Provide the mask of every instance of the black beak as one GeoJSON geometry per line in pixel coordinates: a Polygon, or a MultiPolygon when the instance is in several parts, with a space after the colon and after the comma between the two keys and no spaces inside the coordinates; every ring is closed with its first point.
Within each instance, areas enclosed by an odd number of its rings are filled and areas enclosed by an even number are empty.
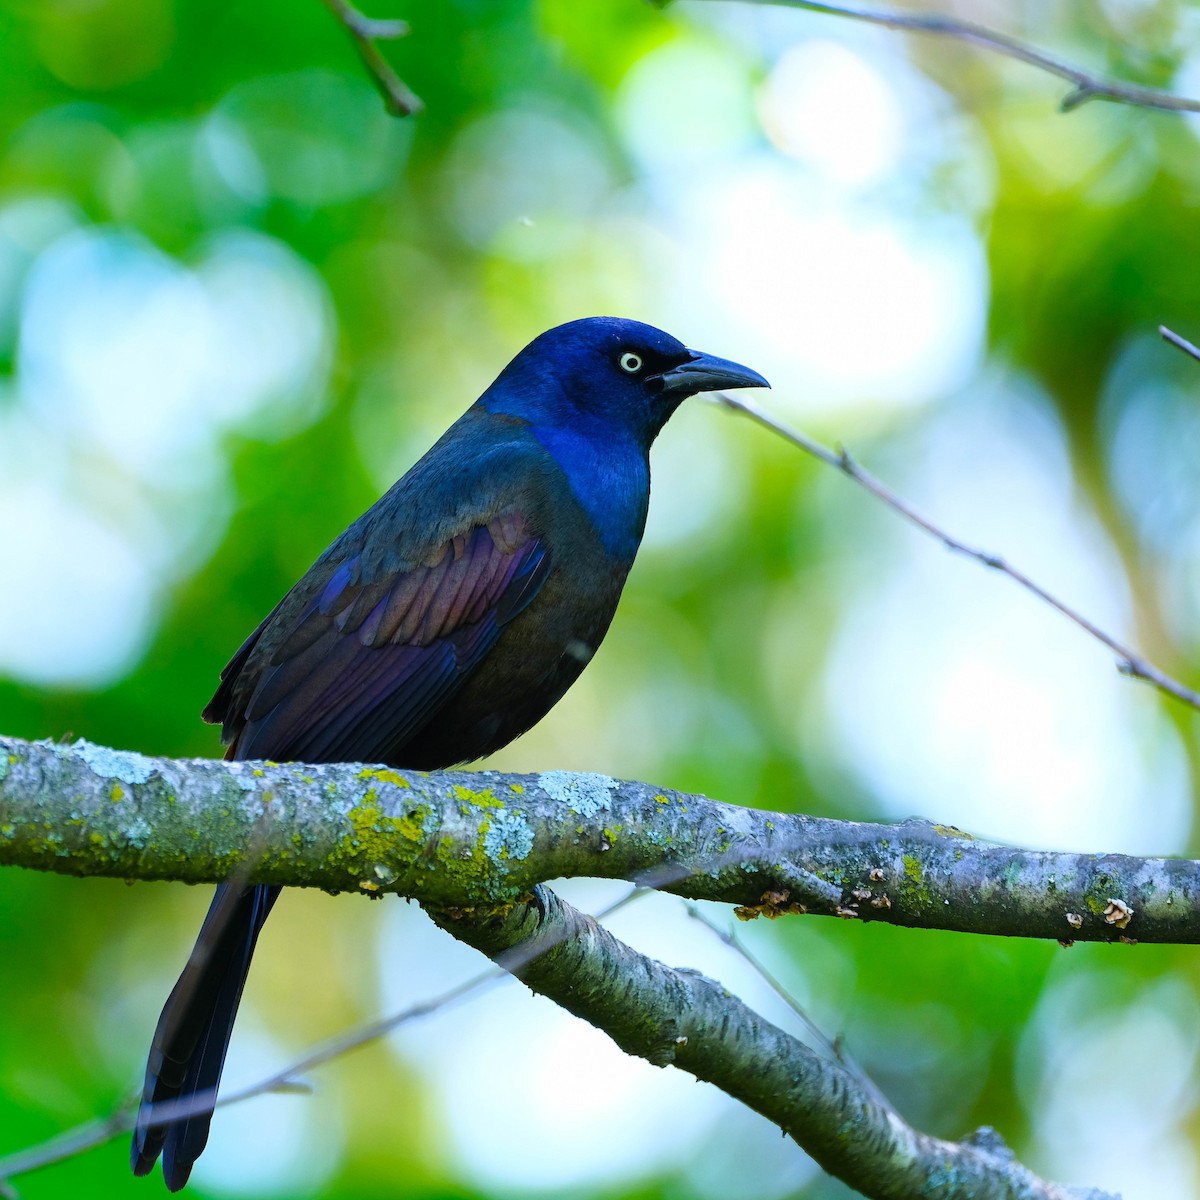
{"type": "Polygon", "coordinates": [[[768,381],[760,374],[740,364],[710,355],[691,351],[693,358],[663,373],[661,377],[663,393],[681,398],[705,391],[749,387],[770,387],[768,381]]]}

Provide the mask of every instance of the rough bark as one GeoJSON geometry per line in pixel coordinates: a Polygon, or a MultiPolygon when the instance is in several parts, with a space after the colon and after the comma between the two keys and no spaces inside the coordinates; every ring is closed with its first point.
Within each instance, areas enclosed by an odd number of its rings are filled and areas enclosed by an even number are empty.
{"type": "Polygon", "coordinates": [[[484,772],[419,773],[366,764],[320,765],[157,759],[77,741],[70,746],[0,737],[0,864],[84,875],[218,883],[228,878],[374,894],[394,892],[418,899],[449,932],[513,970],[532,987],[607,1032],[625,1050],[658,1065],[673,1064],[717,1085],[779,1125],[828,1170],[878,1200],[904,1197],[1102,1200],[1104,1194],[1050,1185],[1025,1170],[991,1130],[953,1144],[913,1131],[856,1072],[775,1028],[710,979],[641,956],[540,886],[547,879],[580,875],[621,878],[694,898],[732,902],[742,917],[813,913],[918,927],[1057,939],[1200,941],[1199,864],[1187,861],[1033,851],[982,842],[957,829],[923,822],[867,824],[745,809],[699,796],[601,776],[550,772],[523,776],[484,772]]]}
{"type": "Polygon", "coordinates": [[[478,772],[423,773],[352,764],[320,765],[156,759],[80,741],[68,746],[0,737],[0,863],[71,874],[217,883],[236,873],[245,880],[341,891],[396,892],[442,907],[508,903],[549,879],[582,875],[630,880],[686,896],[738,904],[745,916],[800,912],[976,933],[1072,940],[1192,943],[1200,940],[1200,864],[1186,860],[1028,850],[985,842],[953,828],[921,821],[877,825],[755,810],[637,782],[561,772],[519,775],[478,772]]]}

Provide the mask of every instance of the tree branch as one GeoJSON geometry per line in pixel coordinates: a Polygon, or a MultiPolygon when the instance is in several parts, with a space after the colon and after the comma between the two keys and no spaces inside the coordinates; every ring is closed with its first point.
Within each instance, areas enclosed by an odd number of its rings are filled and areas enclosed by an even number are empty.
{"type": "Polygon", "coordinates": [[[1185,860],[1027,850],[980,841],[954,828],[919,821],[880,825],[759,811],[639,783],[561,772],[521,775],[480,772],[423,773],[349,764],[311,765],[149,758],[80,741],[68,746],[0,737],[0,863],[70,874],[217,883],[230,878],[335,891],[396,892],[440,908],[509,904],[551,878],[578,876],[621,878],[685,896],[733,903],[744,918],[805,912],[914,927],[1063,940],[1200,942],[1200,863],[1185,860]]]}
{"type": "MultiPolygon", "coordinates": [[[[693,971],[672,969],[625,946],[599,924],[539,886],[532,899],[498,908],[434,910],[431,915],[442,928],[483,952],[535,990],[609,1034],[623,1050],[659,1066],[674,1065],[712,1083],[778,1125],[824,1167],[875,1200],[892,1200],[927,1193],[930,1180],[939,1180],[938,1197],[951,1200],[1116,1200],[1099,1190],[1066,1188],[1046,1183],[1021,1166],[996,1132],[985,1127],[956,1145],[914,1131],[864,1075],[823,1042],[824,1057],[758,1016],[719,984],[693,971]]],[[[439,998],[340,1036],[267,1078],[217,1101],[220,1108],[275,1089],[296,1090],[296,1077],[414,1019],[463,999],[499,976],[489,971],[439,998]]],[[[134,1122],[131,1104],[31,1148],[0,1158],[0,1194],[8,1193],[8,1181],[97,1146],[128,1131],[134,1122]]],[[[178,1119],[212,1103],[207,1094],[157,1107],[162,1119],[178,1119]]]]}
{"type": "MultiPolygon", "coordinates": [[[[832,450],[806,435],[783,424],[751,401],[729,393],[713,393],[715,401],[728,409],[745,415],[811,455],[840,471],[918,528],[940,541],[944,547],[1009,577],[1019,586],[1054,609],[1113,652],[1118,658],[1117,668],[1123,674],[1149,683],[1159,690],[1200,711],[1200,694],[1169,675],[1012,565],[1000,555],[973,547],[948,532],[920,513],[857,462],[846,449],[832,450]]],[[[1160,331],[1165,339],[1185,350],[1191,344],[1160,326],[1160,331]]]]}
{"type": "MultiPolygon", "coordinates": [[[[217,883],[229,877],[338,891],[397,892],[419,899],[438,923],[559,1003],[609,1033],[622,1048],[661,1066],[671,1062],[716,1085],[777,1123],[829,1170],[879,1200],[925,1193],[935,1177],[940,1197],[1100,1197],[1048,1185],[1025,1170],[990,1131],[954,1145],[911,1130],[852,1065],[822,1056],[757,1016],[715,982],[644,958],[538,886],[547,878],[575,875],[622,877],[689,896],[734,902],[744,918],[809,911],[916,926],[1066,939],[1200,941],[1200,863],[1025,851],[979,842],[955,829],[918,822],[872,825],[747,810],[697,796],[587,774],[412,773],[383,767],[155,759],[79,741],[69,746],[0,738],[0,863],[73,873],[217,883]]],[[[108,1136],[127,1122],[122,1114],[60,1144],[76,1149],[108,1136]]],[[[43,1163],[66,1152],[57,1145],[12,1156],[4,1169],[43,1163]]],[[[354,1034],[305,1061],[309,1066],[366,1040],[354,1034]]],[[[295,1065],[251,1090],[290,1082],[295,1065]]]]}
{"type": "Polygon", "coordinates": [[[814,0],[749,0],[749,2],[795,8],[832,15],[910,32],[951,37],[1023,62],[1075,84],[1061,102],[1060,111],[1070,112],[1093,98],[1176,112],[1200,112],[1200,100],[1180,97],[1155,89],[1111,81],[1093,74],[1009,36],[970,21],[939,14],[916,14],[818,2],[814,0]]]}
{"type": "MultiPolygon", "coordinates": [[[[409,1022],[442,1011],[503,978],[503,974],[494,967],[434,999],[358,1027],[319,1046],[252,1085],[217,1096],[215,1089],[200,1090],[187,1099],[155,1104],[152,1111],[163,1120],[176,1120],[209,1110],[214,1105],[221,1109],[267,1093],[307,1091],[298,1081],[303,1074],[382,1037],[409,1022]]],[[[106,1117],[92,1119],[36,1145],[0,1156],[0,1196],[7,1200],[9,1181],[84,1153],[134,1130],[140,1096],[134,1096],[106,1117]]]]}
{"type": "Polygon", "coordinates": [[[1165,326],[1159,326],[1159,333],[1165,340],[1194,359],[1200,362],[1200,348],[1165,326]]]}
{"type": "Polygon", "coordinates": [[[424,104],[399,77],[384,57],[375,43],[380,40],[394,40],[407,36],[409,29],[407,22],[395,19],[372,19],[365,16],[346,0],[324,0],[326,5],[346,30],[353,41],[373,82],[383,98],[387,111],[396,116],[407,116],[423,111],[424,104]]]}
{"type": "Polygon", "coordinates": [[[489,914],[459,910],[430,911],[436,922],[459,939],[498,959],[515,948],[549,944],[553,951],[541,953],[515,972],[529,987],[604,1031],[626,1052],[660,1066],[673,1065],[715,1085],[778,1125],[824,1168],[874,1200],[909,1200],[913,1196],[935,1195],[942,1200],[1103,1200],[1104,1193],[1049,1185],[1021,1166],[993,1130],[984,1130],[956,1145],[915,1131],[859,1077],[766,1021],[717,983],[694,971],[669,968],[623,944],[594,920],[571,907],[544,888],[534,898],[489,914]]]}

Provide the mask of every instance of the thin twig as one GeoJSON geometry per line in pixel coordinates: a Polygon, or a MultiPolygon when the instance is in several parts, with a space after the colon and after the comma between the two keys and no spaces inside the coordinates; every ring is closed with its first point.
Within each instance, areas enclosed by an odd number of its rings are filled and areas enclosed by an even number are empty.
{"type": "Polygon", "coordinates": [[[694,904],[685,902],[685,908],[688,916],[702,924],[725,945],[741,957],[753,970],[799,1018],[810,1036],[830,1058],[841,1060],[841,1054],[835,1042],[827,1037],[785,987],[749,949],[735,933],[722,927],[694,904]]]}
{"type": "MultiPolygon", "coordinates": [[[[529,961],[553,947],[554,942],[544,939],[515,948],[485,971],[430,1000],[354,1028],[302,1054],[285,1067],[248,1086],[216,1097],[215,1089],[206,1089],[185,1099],[168,1101],[146,1107],[146,1118],[159,1125],[233,1105],[269,1093],[309,1091],[298,1083],[299,1076],[383,1037],[410,1021],[438,1013],[518,973],[529,961]]],[[[43,1143],[0,1157],[0,1197],[5,1196],[11,1179],[79,1155],[134,1129],[137,1099],[128,1100],[105,1118],[93,1119],[52,1137],[43,1143]]],[[[599,922],[652,890],[645,886],[635,886],[595,915],[599,922]]]]}
{"type": "Polygon", "coordinates": [[[350,35],[389,112],[396,116],[407,116],[423,111],[424,104],[399,77],[381,53],[375,42],[382,40],[394,40],[407,36],[409,29],[407,22],[396,19],[373,19],[365,16],[346,0],[324,0],[326,5],[350,35]]]}
{"type": "Polygon", "coordinates": [[[131,1099],[106,1117],[93,1119],[55,1135],[42,1143],[10,1154],[0,1159],[0,1195],[17,1195],[8,1182],[18,1176],[78,1155],[105,1143],[133,1129],[135,1109],[135,1101],[131,1099]]]}
{"type": "Polygon", "coordinates": [[[1061,101],[1060,110],[1068,113],[1093,98],[1176,112],[1200,112],[1200,100],[1176,96],[1160,90],[1106,80],[1007,35],[966,20],[938,14],[915,14],[824,3],[813,0],[748,0],[755,3],[790,7],[838,16],[899,30],[954,38],[1018,60],[1066,80],[1075,86],[1061,101]]]}
{"type": "Polygon", "coordinates": [[[1191,342],[1164,326],[1159,326],[1159,332],[1163,339],[1180,349],[1193,358],[1200,361],[1200,348],[1191,342]]]}
{"type": "Polygon", "coordinates": [[[842,472],[913,524],[939,541],[948,549],[972,559],[1007,576],[1024,589],[1053,608],[1111,650],[1118,658],[1118,670],[1123,674],[1144,681],[1200,711],[1200,694],[1165,673],[999,556],[970,546],[947,532],[920,513],[857,463],[845,449],[835,451],[776,420],[752,402],[722,391],[713,395],[719,404],[731,410],[744,414],[813,456],[842,472]]]}
{"type": "Polygon", "coordinates": [[[694,904],[684,903],[688,915],[706,927],[726,946],[744,960],[747,964],[790,1009],[799,1019],[813,1042],[833,1061],[837,1062],[853,1075],[868,1092],[882,1105],[890,1107],[890,1103],[876,1084],[849,1053],[841,1039],[830,1039],[820,1028],[781,981],[771,972],[734,931],[722,927],[694,904]]]}
{"type": "MultiPolygon", "coordinates": [[[[523,944],[497,958],[495,966],[433,999],[354,1028],[302,1054],[285,1067],[244,1088],[217,1096],[216,1089],[207,1089],[185,1098],[148,1105],[143,1116],[146,1123],[164,1124],[219,1109],[269,1093],[308,1091],[298,1083],[297,1077],[383,1037],[408,1022],[440,1012],[507,978],[519,975],[522,968],[555,945],[562,934],[523,944]]],[[[10,1180],[83,1153],[133,1130],[138,1100],[133,1097],[106,1117],[90,1120],[34,1146],[0,1157],[0,1198],[4,1198],[10,1180]]],[[[692,872],[687,867],[665,865],[640,873],[631,889],[595,914],[594,919],[601,922],[638,898],[682,880],[692,872]]],[[[856,1071],[865,1087],[878,1093],[874,1083],[853,1064],[847,1063],[837,1048],[796,1008],[817,1040],[833,1059],[856,1071]]],[[[791,1005],[785,991],[766,976],[765,969],[756,967],[791,1005]]],[[[231,876],[230,885],[241,885],[231,876]]]]}
{"type": "MultiPolygon", "coordinates": [[[[295,1089],[296,1076],[383,1036],[409,1021],[440,1011],[486,985],[505,978],[500,968],[492,968],[434,999],[357,1028],[305,1054],[281,1070],[255,1084],[219,1097],[214,1107],[221,1108],[270,1092],[295,1089]]],[[[87,1122],[55,1136],[43,1143],[0,1158],[0,1184],[19,1176],[75,1156],[132,1130],[135,1117],[135,1101],[121,1106],[108,1117],[87,1122]]],[[[152,1115],[162,1123],[178,1120],[213,1109],[214,1091],[209,1089],[186,1099],[152,1105],[152,1115]]]]}
{"type": "MultiPolygon", "coordinates": [[[[419,1004],[401,1012],[360,1026],[308,1052],[279,1071],[255,1084],[229,1094],[219,1104],[237,1103],[293,1083],[297,1077],[382,1037],[408,1021],[444,1010],[492,985],[515,975],[533,959],[552,948],[558,939],[541,939],[517,947],[497,960],[495,966],[448,991],[436,999],[419,1004]]],[[[171,1104],[153,1106],[152,1113],[158,1123],[180,1119],[191,1114],[194,1100],[203,1100],[205,1108],[211,1104],[211,1097],[196,1096],[185,1105],[174,1102],[181,1111],[173,1112],[171,1104]]],[[[636,885],[594,916],[597,921],[603,920],[633,901],[649,893],[649,889],[636,885]]]]}

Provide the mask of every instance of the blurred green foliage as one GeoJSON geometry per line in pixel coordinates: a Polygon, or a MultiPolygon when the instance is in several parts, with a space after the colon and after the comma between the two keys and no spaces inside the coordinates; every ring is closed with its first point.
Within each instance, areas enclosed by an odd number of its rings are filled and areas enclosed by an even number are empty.
{"type": "MultiPolygon", "coordinates": [[[[1196,337],[1200,282],[1192,246],[1200,179],[1197,126],[1180,117],[1096,103],[1058,116],[1061,83],[949,41],[912,41],[808,14],[738,4],[655,7],[630,0],[409,0],[410,37],[385,51],[427,110],[405,123],[387,118],[348,40],[317,0],[215,6],[186,0],[0,3],[0,585],[0,729],[27,738],[76,736],[154,754],[215,755],[218,738],[198,717],[225,660],[323,546],[425,448],[532,335],[560,321],[607,311],[642,318],[785,382],[771,402],[911,490],[957,533],[985,538],[1127,634],[1165,669],[1196,681],[1197,365],[1152,341],[1159,322],[1196,337]],[[967,290],[878,300],[873,248],[794,275],[781,231],[776,263],[761,210],[792,219],[807,203],[817,230],[893,219],[887,253],[944,256],[967,290]],[[98,366],[53,323],[77,295],[73,280],[119,302],[98,366]],[[136,451],[96,435],[112,419],[152,430],[156,377],[123,383],[160,350],[163,388],[196,395],[136,451]],[[130,568],[80,567],[75,542],[56,534],[55,498],[126,547],[130,568]],[[907,395],[890,392],[887,334],[929,306],[928,353],[907,395]],[[147,279],[184,305],[164,330],[117,354],[147,279]],[[215,322],[247,263],[268,264],[237,295],[236,329],[203,341],[186,380],[188,312],[215,322]],[[129,638],[129,649],[91,667],[72,660],[95,620],[129,638]],[[90,275],[50,275],[65,240],[112,251],[90,275]],[[849,349],[823,363],[810,318],[829,298],[849,349]],[[82,400],[68,405],[30,346],[71,361],[82,400]],[[1078,547],[1048,542],[1047,493],[1078,547]],[[808,125],[782,132],[790,95],[806,96],[808,125]],[[771,332],[740,300],[770,288],[771,332]],[[825,96],[814,63],[858,82],[825,96]],[[886,169],[861,165],[873,128],[886,169]],[[241,407],[225,412],[224,377],[239,380],[241,407]],[[103,291],[139,263],[129,294],[103,291]],[[25,533],[38,549],[6,558],[25,533]]],[[[663,434],[650,537],[609,640],[575,693],[496,765],[642,776],[740,803],[857,818],[912,811],[1006,837],[1151,852],[1193,852],[1194,716],[1115,678],[1099,646],[1058,661],[1025,640],[1028,601],[923,545],[848,486],[750,426],[695,404],[663,434]],[[894,625],[903,611],[930,612],[965,586],[953,610],[999,640],[998,666],[956,660],[938,625],[894,625]],[[1086,777],[1120,781],[1109,808],[1030,758],[1039,732],[1114,730],[1059,747],[1086,777]],[[1010,803],[1048,811],[1071,794],[1067,833],[1004,823],[1010,803]],[[960,818],[947,797],[976,792],[999,799],[960,818]],[[960,759],[960,774],[935,786],[921,764],[960,759]],[[905,610],[909,563],[925,583],[905,610]]],[[[1138,1195],[1187,1194],[1199,1181],[1195,955],[1175,948],[1046,947],[837,923],[784,922],[748,933],[915,1123],[945,1137],[993,1124],[1033,1168],[1138,1195]],[[1086,1136],[1089,1111],[1127,1093],[1159,1097],[1124,1134],[1125,1178],[1086,1136]]],[[[208,899],[181,888],[56,879],[9,870],[0,879],[0,1155],[115,1107],[135,1086],[152,1024],[208,899]]],[[[322,1071],[317,1160],[307,1179],[249,1172],[195,1177],[197,1194],[461,1196],[535,1193],[508,1164],[463,1167],[461,1147],[488,1110],[448,1112],[429,1099],[431,1073],[465,1070],[447,1033],[432,1068],[377,1045],[322,1071]]],[[[283,1055],[382,1011],[385,976],[400,955],[367,905],[298,894],[282,906],[257,960],[246,1011],[283,1055]]],[[[846,1194],[794,1151],[763,1179],[762,1140],[723,1144],[741,1117],[658,1110],[655,1126],[700,1122],[672,1159],[563,1184],[546,1193],[652,1198],[846,1194]]],[[[1012,33],[1139,82],[1200,88],[1192,5],[1111,2],[1014,9],[1012,33]]],[[[150,1195],[158,1185],[129,1178],[121,1141],[21,1180],[23,1197],[150,1195]]],[[[563,1061],[564,1094],[512,1094],[535,1131],[543,1106],[582,1105],[563,1061]]],[[[1074,647],[1080,635],[1045,615],[1045,638],[1074,647]]]]}

